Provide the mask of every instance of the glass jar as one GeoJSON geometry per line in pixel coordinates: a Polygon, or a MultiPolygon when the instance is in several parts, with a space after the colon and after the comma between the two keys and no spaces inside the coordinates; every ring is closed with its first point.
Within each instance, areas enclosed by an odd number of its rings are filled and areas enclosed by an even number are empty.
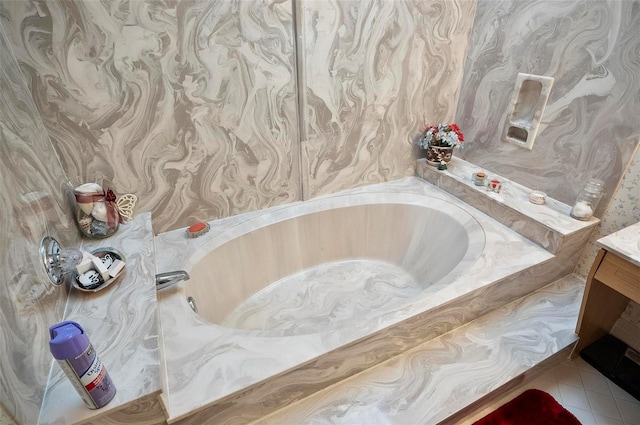
{"type": "Polygon", "coordinates": [[[473,183],[477,186],[485,186],[486,182],[486,173],[480,171],[472,174],[472,179],[473,183]]]}
{"type": "Polygon", "coordinates": [[[106,194],[101,186],[95,183],[87,183],[75,188],[74,192],[76,204],[75,213],[75,219],[82,234],[90,238],[105,238],[110,236],[117,231],[119,226],[120,216],[113,192],[109,190],[106,194]]]}
{"type": "Polygon", "coordinates": [[[602,196],[603,185],[604,185],[602,181],[597,179],[589,179],[584,186],[578,195],[570,213],[571,217],[580,220],[587,221],[591,218],[602,196]]]}

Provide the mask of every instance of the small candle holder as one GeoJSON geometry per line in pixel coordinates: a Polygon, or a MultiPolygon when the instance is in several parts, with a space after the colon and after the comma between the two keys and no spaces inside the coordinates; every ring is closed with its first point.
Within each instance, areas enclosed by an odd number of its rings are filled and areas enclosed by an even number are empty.
{"type": "Polygon", "coordinates": [[[546,193],[543,192],[538,190],[534,190],[530,193],[529,197],[529,201],[534,204],[539,205],[545,204],[546,200],[546,193]]]}
{"type": "Polygon", "coordinates": [[[500,192],[502,187],[502,183],[497,179],[491,179],[487,184],[487,190],[492,191],[498,193],[500,192]]]}
{"type": "Polygon", "coordinates": [[[473,183],[477,186],[485,186],[486,182],[486,173],[482,172],[477,172],[473,173],[472,178],[473,183]]]}

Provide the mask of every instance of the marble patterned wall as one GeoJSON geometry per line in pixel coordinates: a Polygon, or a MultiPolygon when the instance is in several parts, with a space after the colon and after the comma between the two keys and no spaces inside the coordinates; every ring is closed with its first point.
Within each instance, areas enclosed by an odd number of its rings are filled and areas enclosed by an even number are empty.
{"type": "Polygon", "coordinates": [[[152,211],[156,232],[310,197],[325,193],[414,174],[415,153],[411,142],[425,123],[453,120],[462,74],[464,57],[476,1],[457,0],[365,1],[285,0],[218,1],[196,0],[170,2],[147,1],[2,2],[2,14],[19,61],[28,78],[33,96],[69,177],[75,181],[105,178],[120,193],[130,192],[140,195],[139,211],[152,211]],[[296,46],[293,26],[297,24],[301,42],[296,46]],[[296,87],[296,72],[300,72],[300,87],[296,87]]]}
{"type": "Polygon", "coordinates": [[[457,114],[467,140],[466,159],[530,187],[539,187],[553,197],[568,204],[572,204],[585,179],[594,176],[606,181],[605,197],[596,213],[599,217],[615,188],[640,138],[640,93],[640,1],[562,0],[521,1],[517,0],[479,0],[465,67],[465,72],[457,114]],[[500,140],[516,77],[519,72],[549,76],[555,79],[534,146],[531,152],[500,140]]]}
{"type": "Polygon", "coordinates": [[[412,146],[425,124],[450,121],[454,118],[467,46],[475,9],[475,1],[460,0],[358,1],[298,0],[298,27],[302,39],[299,54],[302,72],[300,87],[302,132],[302,171],[305,198],[361,185],[384,181],[415,174],[415,153],[412,146]]]}
{"type": "Polygon", "coordinates": [[[65,201],[65,175],[33,102],[29,91],[0,24],[0,196],[3,209],[0,220],[0,363],[0,404],[5,411],[16,419],[18,423],[35,424],[52,360],[48,347],[48,327],[62,319],[67,292],[64,287],[54,288],[47,280],[39,258],[39,244],[44,235],[53,235],[65,246],[73,246],[79,242],[78,232],[70,218],[72,213],[65,201]]]}
{"type": "Polygon", "coordinates": [[[300,199],[299,150],[297,128],[295,56],[291,0],[221,1],[199,0],[171,1],[144,0],[99,2],[98,1],[2,1],[2,16],[20,65],[27,75],[32,95],[68,175],[73,181],[104,179],[119,193],[133,193],[139,196],[138,211],[152,211],[156,232],[300,199]]]}

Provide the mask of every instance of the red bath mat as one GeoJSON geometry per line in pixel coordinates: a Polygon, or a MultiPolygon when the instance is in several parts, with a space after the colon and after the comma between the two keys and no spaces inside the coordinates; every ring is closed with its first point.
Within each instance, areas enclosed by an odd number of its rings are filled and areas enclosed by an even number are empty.
{"type": "Polygon", "coordinates": [[[574,415],[561,406],[552,396],[545,392],[535,389],[531,389],[524,392],[517,397],[483,418],[472,425],[581,425],[574,415]]]}

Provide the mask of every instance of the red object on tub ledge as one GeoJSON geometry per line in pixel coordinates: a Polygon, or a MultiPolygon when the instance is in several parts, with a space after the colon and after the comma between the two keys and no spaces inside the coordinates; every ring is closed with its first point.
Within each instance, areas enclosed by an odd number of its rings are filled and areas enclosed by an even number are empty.
{"type": "Polygon", "coordinates": [[[577,418],[557,402],[552,396],[545,392],[534,389],[529,389],[491,413],[474,423],[473,425],[581,425],[577,418]]]}

